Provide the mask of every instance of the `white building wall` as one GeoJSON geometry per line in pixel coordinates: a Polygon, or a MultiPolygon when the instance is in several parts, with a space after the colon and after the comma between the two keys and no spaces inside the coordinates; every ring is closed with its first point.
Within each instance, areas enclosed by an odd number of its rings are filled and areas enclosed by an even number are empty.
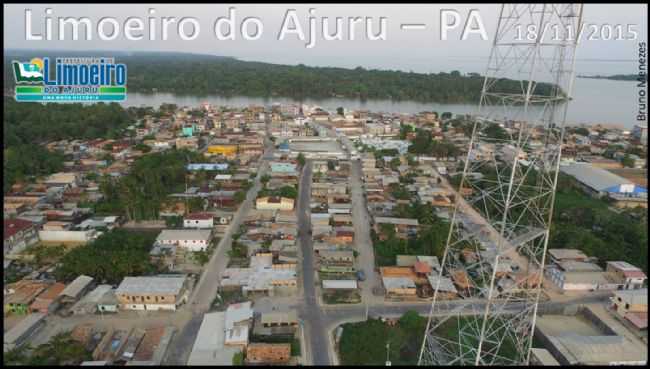
{"type": "Polygon", "coordinates": [[[206,249],[208,245],[208,241],[198,240],[180,240],[178,243],[178,247],[182,247],[194,252],[198,251],[202,251],[206,249]]]}
{"type": "Polygon", "coordinates": [[[48,242],[86,242],[91,241],[94,237],[96,233],[93,231],[39,231],[38,234],[41,241],[48,242]]]}
{"type": "Polygon", "coordinates": [[[197,220],[189,219],[185,219],[184,222],[184,228],[192,228],[199,229],[212,228],[214,225],[214,220],[212,219],[201,219],[197,220]]]}

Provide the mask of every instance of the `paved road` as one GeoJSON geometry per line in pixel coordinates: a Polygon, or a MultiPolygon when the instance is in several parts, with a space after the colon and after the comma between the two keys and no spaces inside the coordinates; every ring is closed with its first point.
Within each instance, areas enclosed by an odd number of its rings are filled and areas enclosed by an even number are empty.
{"type": "MultiPolygon", "coordinates": [[[[363,304],[371,304],[383,301],[383,296],[374,296],[372,292],[373,288],[381,285],[378,273],[375,272],[375,264],[374,247],[370,235],[370,217],[367,208],[362,179],[363,175],[360,161],[350,160],[350,170],[349,185],[351,190],[352,214],[355,237],[354,243],[359,255],[357,259],[357,268],[363,270],[366,277],[365,281],[359,282],[363,304]]],[[[338,137],[341,142],[345,150],[349,153],[354,150],[354,146],[348,138],[342,135],[337,136],[334,130],[319,125],[322,131],[326,132],[329,137],[338,137]]]]}
{"type": "MultiPolygon", "coordinates": [[[[219,283],[221,274],[226,267],[228,262],[227,251],[231,249],[232,235],[239,230],[241,224],[247,213],[252,209],[254,201],[258,192],[261,188],[261,177],[266,174],[268,167],[268,162],[262,158],[259,171],[252,186],[247,193],[247,197],[237,210],[226,232],[217,246],[199,281],[194,289],[190,298],[190,305],[193,311],[198,313],[208,311],[212,302],[216,296],[218,283],[219,283]]],[[[273,148],[267,146],[264,157],[269,156],[269,151],[273,148]]]]}
{"type": "Polygon", "coordinates": [[[383,296],[374,296],[372,292],[374,287],[380,286],[379,275],[375,271],[375,262],[374,249],[370,234],[370,220],[364,196],[364,190],[362,186],[361,174],[361,164],[357,161],[350,161],[350,182],[352,206],[352,213],[355,236],[355,245],[358,252],[357,265],[359,269],[363,270],[367,280],[359,282],[361,290],[362,302],[366,304],[370,304],[374,302],[383,300],[383,296]]]}
{"type": "Polygon", "coordinates": [[[304,361],[313,365],[329,365],[331,361],[328,352],[329,344],[323,318],[323,313],[319,303],[319,299],[316,295],[314,260],[312,235],[308,232],[311,228],[309,203],[311,198],[312,164],[309,159],[303,168],[300,180],[297,208],[298,228],[298,239],[301,247],[302,261],[302,281],[303,303],[297,308],[304,326],[306,351],[309,357],[304,361]]]}
{"type": "MultiPolygon", "coordinates": [[[[333,363],[339,365],[337,354],[335,354],[334,331],[338,326],[347,323],[364,322],[367,318],[398,318],[408,311],[417,311],[421,316],[428,317],[430,310],[430,303],[398,303],[389,305],[389,303],[378,303],[367,307],[356,305],[339,305],[335,307],[323,309],[325,329],[328,335],[328,350],[333,353],[333,363]]],[[[438,310],[436,315],[447,316],[453,311],[452,315],[472,315],[483,314],[485,308],[486,300],[473,302],[461,301],[451,302],[438,310]]],[[[548,302],[540,303],[540,312],[545,308],[564,308],[573,305],[606,302],[609,298],[609,294],[590,294],[558,302],[548,302]]],[[[512,303],[503,310],[507,314],[513,314],[521,310],[525,305],[521,303],[512,303]]]]}
{"type": "Polygon", "coordinates": [[[162,361],[163,365],[176,365],[181,366],[186,364],[188,360],[201,324],[203,319],[203,314],[194,314],[192,317],[182,329],[174,335],[168,349],[164,360],[162,361]]]}

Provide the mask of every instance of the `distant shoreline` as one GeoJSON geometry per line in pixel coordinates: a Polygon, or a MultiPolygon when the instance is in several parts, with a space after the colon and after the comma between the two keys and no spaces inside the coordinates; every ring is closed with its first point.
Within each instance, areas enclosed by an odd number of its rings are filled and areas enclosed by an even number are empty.
{"type": "Polygon", "coordinates": [[[618,81],[638,81],[639,75],[637,74],[619,74],[617,75],[604,76],[602,75],[577,75],[577,78],[598,79],[602,79],[618,81]]]}

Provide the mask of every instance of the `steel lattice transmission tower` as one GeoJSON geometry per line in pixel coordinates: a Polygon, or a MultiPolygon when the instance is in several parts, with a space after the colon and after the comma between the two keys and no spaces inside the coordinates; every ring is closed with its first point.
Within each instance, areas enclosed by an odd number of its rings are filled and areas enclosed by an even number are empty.
{"type": "Polygon", "coordinates": [[[439,273],[430,278],[435,293],[419,359],[419,365],[465,365],[528,364],[540,293],[558,172],[567,108],[572,90],[577,33],[582,23],[582,4],[507,4],[502,6],[477,113],[473,118],[473,128],[462,175],[451,176],[461,195],[456,198],[445,250],[439,273]]]}

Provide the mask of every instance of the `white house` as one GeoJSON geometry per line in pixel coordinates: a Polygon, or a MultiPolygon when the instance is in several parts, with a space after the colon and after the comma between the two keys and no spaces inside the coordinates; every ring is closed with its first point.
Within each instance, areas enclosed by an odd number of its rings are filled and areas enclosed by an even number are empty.
{"type": "Polygon", "coordinates": [[[184,219],[184,223],[183,224],[184,228],[210,229],[214,227],[214,218],[213,214],[207,213],[195,213],[187,215],[184,219]]]}
{"type": "Polygon", "coordinates": [[[204,251],[210,243],[212,234],[212,230],[196,230],[184,229],[182,230],[163,230],[157,237],[156,242],[163,245],[174,245],[188,249],[190,251],[204,251]]]}

